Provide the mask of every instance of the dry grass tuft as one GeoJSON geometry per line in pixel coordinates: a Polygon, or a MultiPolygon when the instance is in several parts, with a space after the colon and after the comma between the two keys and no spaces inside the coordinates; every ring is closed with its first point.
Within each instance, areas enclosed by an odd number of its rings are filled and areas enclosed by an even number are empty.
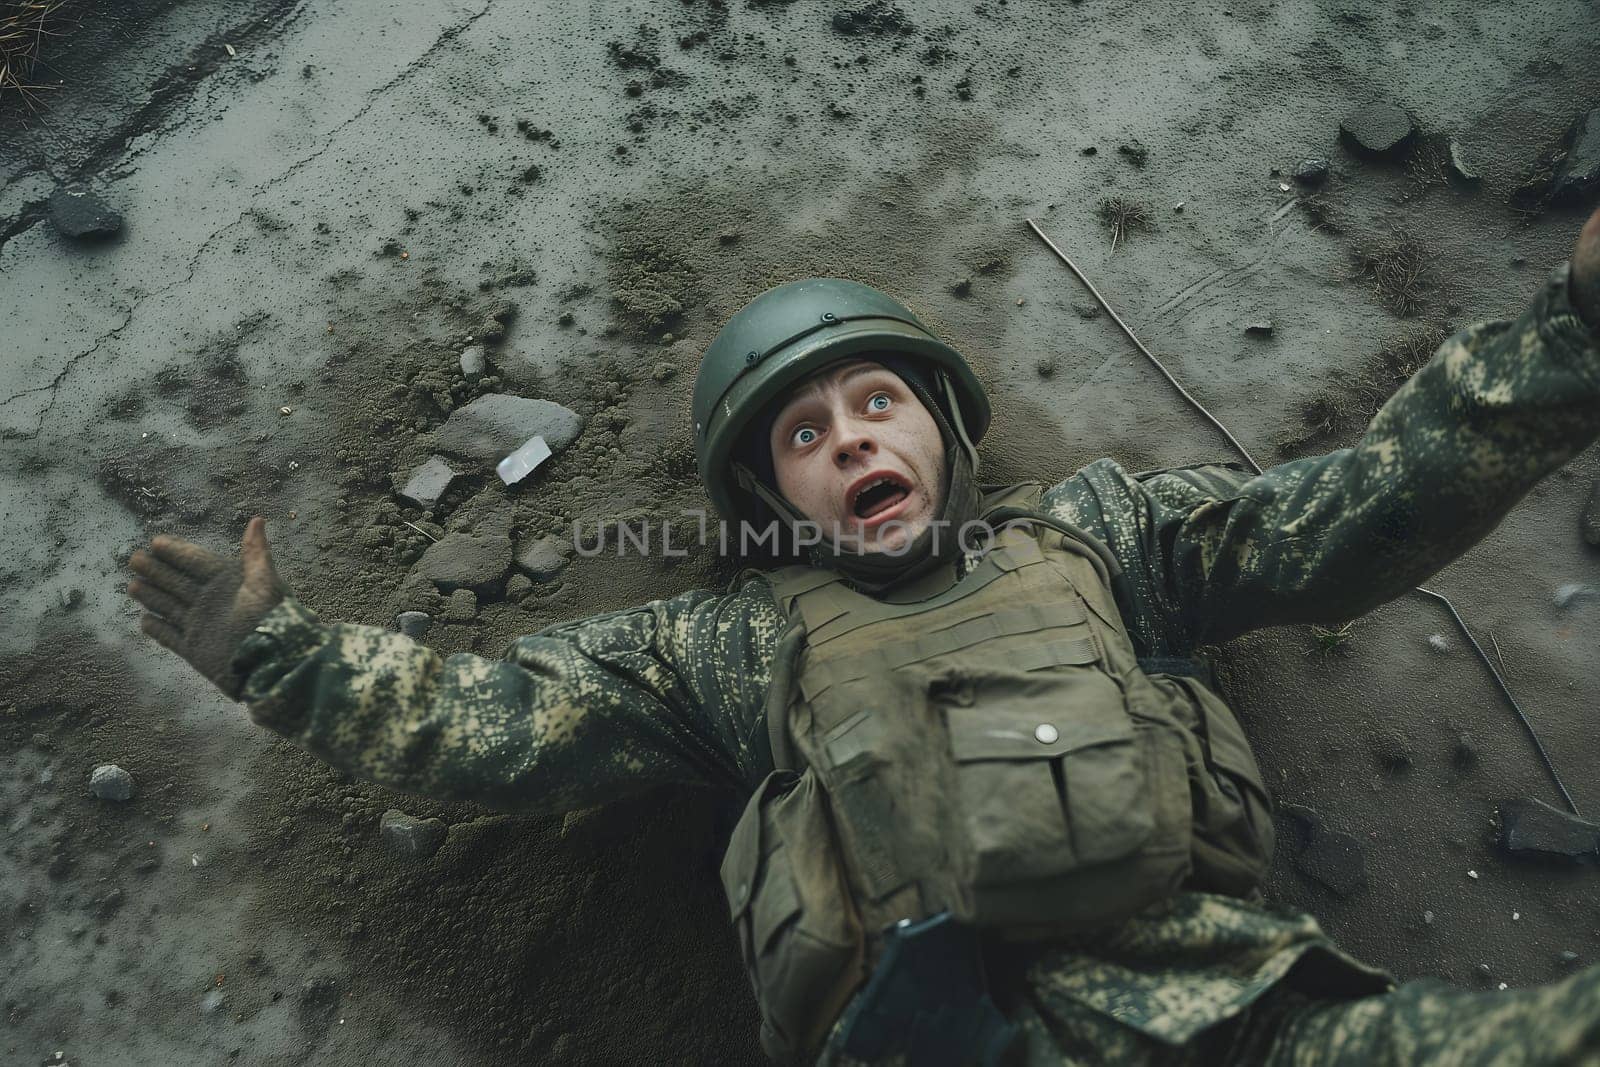
{"type": "Polygon", "coordinates": [[[1423,307],[1423,295],[1432,284],[1432,257],[1420,242],[1404,231],[1396,230],[1387,237],[1357,253],[1355,277],[1367,280],[1385,306],[1401,317],[1413,316],[1423,307]]]}
{"type": "Polygon", "coordinates": [[[28,100],[41,87],[33,83],[31,79],[45,40],[57,35],[56,22],[68,0],[0,0],[0,105],[4,105],[12,95],[28,100]]]}
{"type": "Polygon", "coordinates": [[[1142,203],[1118,197],[1100,201],[1098,213],[1101,220],[1111,231],[1113,252],[1132,230],[1149,230],[1150,218],[1148,210],[1142,203]]]}

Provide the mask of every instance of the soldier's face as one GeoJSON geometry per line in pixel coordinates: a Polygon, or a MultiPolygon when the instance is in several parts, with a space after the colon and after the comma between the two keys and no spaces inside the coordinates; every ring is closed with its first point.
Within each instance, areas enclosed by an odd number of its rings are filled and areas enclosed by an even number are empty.
{"type": "Polygon", "coordinates": [[[803,383],[779,413],[769,433],[778,490],[843,550],[857,552],[898,551],[915,539],[941,510],[946,483],[944,444],[933,416],[901,378],[876,362],[856,360],[832,367],[803,383]]]}

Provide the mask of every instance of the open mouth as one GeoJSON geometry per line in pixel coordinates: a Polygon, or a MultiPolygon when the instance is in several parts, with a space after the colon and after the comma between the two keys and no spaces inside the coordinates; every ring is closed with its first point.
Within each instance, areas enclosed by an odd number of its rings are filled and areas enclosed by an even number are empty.
{"type": "Polygon", "coordinates": [[[872,476],[851,489],[851,511],[857,518],[868,520],[885,514],[909,497],[910,487],[906,480],[895,474],[884,473],[872,476]]]}

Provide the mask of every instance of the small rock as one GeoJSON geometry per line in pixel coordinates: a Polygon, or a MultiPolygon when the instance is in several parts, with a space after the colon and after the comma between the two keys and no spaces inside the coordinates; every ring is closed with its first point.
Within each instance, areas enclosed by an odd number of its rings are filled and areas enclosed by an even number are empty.
{"type": "Polygon", "coordinates": [[[447,837],[448,827],[440,818],[418,819],[392,808],[381,816],[379,830],[384,846],[393,854],[409,859],[425,859],[437,852],[447,837]]]}
{"type": "Polygon", "coordinates": [[[1375,100],[1357,109],[1341,122],[1341,136],[1354,148],[1372,155],[1383,156],[1395,154],[1409,142],[1414,132],[1414,125],[1406,111],[1387,101],[1375,100]]]}
{"type": "Polygon", "coordinates": [[[51,220],[59,232],[68,237],[85,240],[105,239],[119,232],[123,224],[122,216],[106,204],[96,193],[82,185],[59,186],[51,195],[48,205],[51,220]]]}
{"type": "Polygon", "coordinates": [[[90,791],[99,799],[122,802],[129,800],[134,792],[134,780],[129,772],[115,764],[95,766],[90,776],[89,783],[90,791]]]}
{"type": "Polygon", "coordinates": [[[427,612],[408,610],[397,614],[396,623],[399,632],[414,639],[422,638],[432,627],[432,618],[427,612]]]}
{"type": "Polygon", "coordinates": [[[1448,653],[1452,650],[1449,640],[1442,634],[1436,633],[1428,636],[1427,641],[1428,646],[1434,651],[1440,653],[1448,653]]]}
{"type": "Polygon", "coordinates": [[[1570,950],[1562,950],[1557,957],[1557,963],[1562,966],[1569,967],[1577,963],[1580,958],[1579,954],[1570,950]]]}
{"type": "Polygon", "coordinates": [[[534,589],[534,583],[527,575],[520,573],[515,573],[508,579],[505,592],[506,599],[513,601],[519,601],[534,589]]]}
{"type": "Polygon", "coordinates": [[[1588,112],[1572,130],[1569,141],[1570,145],[1562,171],[1553,188],[1553,199],[1571,203],[1583,202],[1600,190],[1600,107],[1588,112]]]}
{"type": "Polygon", "coordinates": [[[222,989],[212,989],[201,1000],[201,1011],[206,1014],[214,1014],[226,1005],[226,997],[222,989]]]}
{"type": "Polygon", "coordinates": [[[487,371],[487,358],[485,348],[479,344],[468,347],[461,352],[459,359],[460,368],[463,374],[470,379],[479,377],[487,371]]]}
{"type": "Polygon", "coordinates": [[[972,282],[970,276],[959,280],[949,288],[950,293],[959,298],[966,298],[971,294],[972,288],[972,282]]]}
{"type": "Polygon", "coordinates": [[[1425,910],[1423,913],[1423,922],[1430,925],[1434,922],[1435,918],[1434,912],[1430,910],[1425,910]]]}
{"type": "Polygon", "coordinates": [[[74,587],[70,589],[64,589],[59,592],[61,606],[66,610],[70,611],[75,610],[82,605],[84,598],[84,593],[82,589],[74,587]]]}
{"type": "Polygon", "coordinates": [[[1320,186],[1326,181],[1330,173],[1330,164],[1328,160],[1321,158],[1308,158],[1300,161],[1295,167],[1291,175],[1296,181],[1309,186],[1320,186]]]}
{"type": "Polygon", "coordinates": [[[1580,523],[1583,538],[1589,546],[1600,548],[1600,479],[1596,479],[1593,485],[1581,515],[1580,523]]]}
{"type": "Polygon", "coordinates": [[[1567,583],[1557,588],[1552,599],[1555,606],[1559,609],[1567,609],[1579,600],[1596,596],[1600,596],[1600,592],[1593,587],[1578,583],[1567,583]]]}
{"type": "Polygon", "coordinates": [[[1501,829],[1499,840],[1501,847],[1512,854],[1589,865],[1600,863],[1600,826],[1533,798],[1521,798],[1504,803],[1499,809],[1501,829]]]}
{"type": "Polygon", "coordinates": [[[1312,809],[1298,805],[1284,804],[1279,809],[1294,831],[1291,836],[1295,849],[1291,862],[1301,874],[1323,885],[1340,897],[1349,897],[1363,890],[1367,884],[1364,857],[1360,843],[1352,834],[1327,829],[1321,815],[1312,809]]]}
{"type": "Polygon", "coordinates": [[[477,616],[477,596],[471,589],[457,589],[449,596],[442,615],[449,622],[472,622],[477,616]]]}
{"type": "Polygon", "coordinates": [[[459,533],[452,533],[430,545],[416,565],[419,572],[444,593],[463,588],[483,592],[498,584],[511,564],[510,538],[459,533]]]}
{"type": "Polygon", "coordinates": [[[1245,325],[1244,332],[1248,335],[1263,337],[1271,337],[1274,332],[1274,323],[1270,320],[1262,320],[1245,325]]]}
{"type": "Polygon", "coordinates": [[[560,574],[566,567],[575,549],[569,540],[549,536],[545,536],[527,541],[517,547],[515,565],[536,582],[546,582],[560,574]]]}
{"type": "Polygon", "coordinates": [[[433,508],[445,494],[456,477],[456,473],[442,456],[433,455],[423,464],[414,470],[397,494],[405,501],[426,510],[433,508]]]}
{"type": "Polygon", "coordinates": [[[658,383],[664,383],[676,376],[677,370],[673,364],[665,361],[660,361],[654,364],[651,373],[652,379],[658,383]]]}
{"type": "Polygon", "coordinates": [[[1470,182],[1478,181],[1480,176],[1467,160],[1464,149],[1458,140],[1452,137],[1448,143],[1449,164],[1452,170],[1460,179],[1470,182]]]}
{"type": "Polygon", "coordinates": [[[543,436],[552,453],[558,453],[573,441],[582,430],[583,420],[576,412],[550,401],[504,394],[488,394],[454,410],[443,425],[432,435],[440,451],[458,454],[488,465],[495,464],[534,436],[543,436]]]}
{"type": "Polygon", "coordinates": [[[1057,362],[1054,357],[1042,357],[1035,363],[1035,370],[1039,377],[1048,379],[1053,377],[1057,372],[1058,367],[1057,362]]]}

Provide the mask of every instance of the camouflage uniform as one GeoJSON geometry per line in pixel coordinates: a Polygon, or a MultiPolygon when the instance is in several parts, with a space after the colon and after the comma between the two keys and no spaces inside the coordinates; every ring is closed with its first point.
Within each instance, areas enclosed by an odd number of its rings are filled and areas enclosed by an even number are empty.
{"type": "MultiPolygon", "coordinates": [[[[1572,310],[1562,267],[1517,320],[1475,325],[1457,334],[1387,403],[1355,447],[1288,462],[1257,476],[1228,465],[1130,475],[1110,459],[1092,463],[1045,493],[1045,507],[1103,540],[1120,559],[1135,594],[1129,627],[1145,655],[1180,656],[1256,627],[1349,619],[1409,589],[1480,540],[1539,479],[1569,460],[1600,434],[1600,342],[1572,310]]],[[[242,647],[235,665],[247,674],[244,696],[254,717],[336,767],[391,787],[442,798],[470,799],[501,810],[554,812],[592,805],[661,783],[712,783],[746,796],[771,767],[761,737],[774,649],[786,626],[762,574],[748,571],[725,593],[700,590],[520,637],[498,662],[464,654],[444,658],[403,636],[371,627],[324,623],[294,599],[279,605],[242,647]]],[[[1600,977],[1584,974],[1551,989],[1480,995],[1409,985],[1386,996],[1387,977],[1339,953],[1311,917],[1232,897],[1187,893],[1085,942],[1037,947],[997,969],[997,984],[1013,987],[1007,1005],[1029,1034],[1029,1060],[1040,1063],[1205,1059],[1235,1048],[1274,1062],[1405,1062],[1446,1040],[1491,1040],[1517,1012],[1538,1011],[1543,1034],[1557,1021],[1581,1040],[1600,1013],[1600,977]]]]}

